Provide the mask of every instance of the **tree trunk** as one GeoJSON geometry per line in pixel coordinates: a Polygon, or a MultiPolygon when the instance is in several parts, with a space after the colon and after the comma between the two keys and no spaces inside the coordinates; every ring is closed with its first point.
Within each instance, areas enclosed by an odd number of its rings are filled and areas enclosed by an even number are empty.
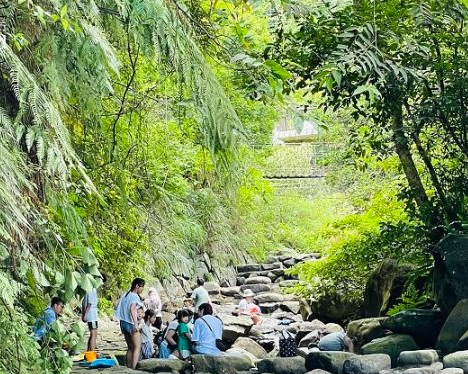
{"type": "Polygon", "coordinates": [[[394,109],[391,123],[392,137],[395,145],[395,149],[398,156],[410,188],[413,198],[422,214],[429,217],[429,223],[433,225],[438,223],[434,210],[430,203],[412,156],[407,137],[404,131],[403,124],[403,118],[402,105],[396,105],[394,109]]]}

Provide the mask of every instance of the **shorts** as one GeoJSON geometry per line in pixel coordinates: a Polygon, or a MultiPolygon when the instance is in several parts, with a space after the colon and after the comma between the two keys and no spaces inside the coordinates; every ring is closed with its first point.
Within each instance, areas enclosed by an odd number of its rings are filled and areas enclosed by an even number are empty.
{"type": "Polygon", "coordinates": [[[130,334],[133,332],[134,326],[133,324],[125,321],[120,320],[120,328],[122,333],[125,334],[130,334]]]}
{"type": "Polygon", "coordinates": [[[98,321],[89,321],[91,322],[87,322],[87,323],[89,330],[94,330],[98,329],[98,321]]]}

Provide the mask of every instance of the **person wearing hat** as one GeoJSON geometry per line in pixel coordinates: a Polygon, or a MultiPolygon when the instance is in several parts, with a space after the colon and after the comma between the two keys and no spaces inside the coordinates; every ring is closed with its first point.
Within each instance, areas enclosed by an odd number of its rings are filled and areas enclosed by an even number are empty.
{"type": "Polygon", "coordinates": [[[263,320],[261,316],[261,311],[258,305],[255,304],[253,300],[254,294],[251,289],[247,289],[242,293],[243,298],[240,302],[238,307],[238,311],[239,315],[243,315],[250,316],[255,324],[261,324],[263,320]]]}

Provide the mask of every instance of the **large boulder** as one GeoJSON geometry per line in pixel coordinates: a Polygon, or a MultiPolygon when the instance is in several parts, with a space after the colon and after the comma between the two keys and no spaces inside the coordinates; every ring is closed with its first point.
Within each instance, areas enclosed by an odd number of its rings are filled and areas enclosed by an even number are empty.
{"type": "Polygon", "coordinates": [[[411,335],[419,346],[423,348],[433,347],[441,329],[445,319],[443,315],[440,311],[432,310],[414,309],[410,309],[398,313],[382,321],[382,327],[398,334],[404,334],[411,335]]]}
{"type": "Polygon", "coordinates": [[[296,342],[300,342],[304,337],[313,331],[318,330],[323,331],[325,327],[324,323],[317,319],[314,320],[310,322],[304,322],[299,325],[299,328],[296,335],[296,342]]]}
{"type": "Polygon", "coordinates": [[[311,302],[311,306],[312,316],[326,322],[342,323],[350,319],[355,319],[362,316],[362,306],[360,301],[346,297],[344,294],[336,292],[331,292],[322,296],[311,302]]]}
{"type": "Polygon", "coordinates": [[[223,296],[231,297],[240,296],[240,287],[238,286],[232,286],[230,287],[224,287],[220,288],[220,291],[223,296]]]}
{"type": "Polygon", "coordinates": [[[378,374],[382,370],[391,369],[391,360],[389,355],[383,354],[371,354],[369,355],[358,355],[350,357],[344,362],[343,367],[343,374],[378,374]]]}
{"type": "Polygon", "coordinates": [[[223,334],[222,338],[227,342],[233,344],[238,337],[248,335],[253,325],[253,322],[251,318],[247,316],[236,316],[220,313],[216,317],[220,318],[223,323],[223,334]]]}
{"type": "Polygon", "coordinates": [[[265,294],[260,294],[255,296],[254,298],[257,302],[261,304],[268,303],[283,302],[284,298],[285,297],[281,294],[277,293],[263,293],[265,294]]]}
{"type": "Polygon", "coordinates": [[[404,351],[400,353],[398,360],[398,366],[416,367],[427,366],[439,361],[439,357],[437,352],[434,350],[428,349],[426,350],[408,351],[404,351]]]}
{"type": "Polygon", "coordinates": [[[209,282],[205,282],[204,287],[208,292],[211,295],[219,295],[220,291],[220,286],[217,282],[211,281],[209,282]]]}
{"type": "Polygon", "coordinates": [[[294,313],[295,314],[299,314],[300,310],[300,302],[298,301],[284,301],[279,304],[280,308],[285,311],[294,313]]]}
{"type": "Polygon", "coordinates": [[[270,284],[260,283],[258,284],[245,284],[241,286],[240,287],[240,291],[243,293],[246,289],[250,289],[254,294],[257,294],[263,292],[270,292],[271,286],[270,284]]]}
{"type": "Polygon", "coordinates": [[[463,369],[464,373],[468,373],[468,350],[464,351],[458,351],[444,356],[443,361],[444,368],[459,368],[463,369]]]}
{"type": "Polygon", "coordinates": [[[407,335],[397,334],[391,335],[376,339],[362,346],[361,350],[363,354],[368,354],[381,353],[388,354],[391,358],[392,363],[392,367],[397,365],[398,358],[401,352],[405,351],[409,351],[418,350],[419,348],[412,337],[407,335]]]}
{"type": "Polygon", "coordinates": [[[202,355],[196,354],[191,356],[193,366],[196,372],[202,372],[216,374],[235,374],[239,371],[249,371],[252,365],[251,359],[246,356],[235,354],[227,354],[218,356],[202,355]]]}
{"type": "Polygon", "coordinates": [[[347,329],[347,333],[349,337],[355,338],[356,344],[356,349],[358,349],[363,345],[377,338],[383,337],[385,334],[384,329],[380,323],[387,317],[374,317],[372,318],[366,318],[352,321],[348,324],[347,329]]]}
{"type": "Polygon", "coordinates": [[[305,366],[308,371],[316,369],[321,369],[329,372],[335,374],[342,374],[344,362],[351,357],[356,356],[354,353],[344,352],[333,352],[315,351],[309,353],[306,358],[305,366]]]}
{"type": "Polygon", "coordinates": [[[402,265],[391,259],[385,259],[370,275],[367,281],[364,294],[364,316],[369,317],[384,316],[392,306],[396,304],[399,297],[401,297],[405,284],[411,273],[411,267],[407,265],[402,265]]]}
{"type": "Polygon", "coordinates": [[[168,372],[176,372],[183,373],[186,368],[188,367],[188,363],[184,361],[180,360],[166,359],[159,359],[153,358],[139,361],[136,368],[143,371],[155,373],[168,372]]]}
{"type": "Polygon", "coordinates": [[[272,281],[269,277],[265,276],[253,276],[255,277],[250,277],[245,280],[245,284],[247,285],[254,284],[268,284],[272,283],[272,281]]]}
{"type": "Polygon", "coordinates": [[[260,373],[286,374],[306,374],[305,363],[305,358],[297,356],[295,357],[283,357],[269,358],[262,360],[257,363],[257,367],[260,373]]]}
{"type": "Polygon", "coordinates": [[[251,263],[253,264],[238,265],[237,268],[237,272],[242,273],[253,272],[262,270],[262,266],[259,264],[251,263]]]}
{"type": "Polygon", "coordinates": [[[468,299],[464,299],[459,301],[446,320],[437,339],[435,348],[441,350],[445,354],[453,352],[457,349],[459,340],[468,329],[468,299]]]}
{"type": "Polygon", "coordinates": [[[262,359],[266,358],[267,353],[265,349],[259,344],[253,340],[249,338],[245,337],[239,337],[234,343],[232,347],[234,348],[243,349],[252,354],[258,359],[262,359]]]}
{"type": "Polygon", "coordinates": [[[448,314],[456,305],[461,299],[468,298],[468,264],[468,235],[449,234],[436,245],[433,251],[434,261],[434,287],[436,302],[443,312],[448,314]]]}

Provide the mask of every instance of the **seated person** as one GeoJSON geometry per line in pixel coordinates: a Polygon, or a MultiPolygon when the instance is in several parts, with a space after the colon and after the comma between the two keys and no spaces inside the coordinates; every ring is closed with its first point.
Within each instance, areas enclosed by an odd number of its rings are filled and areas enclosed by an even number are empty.
{"type": "Polygon", "coordinates": [[[213,315],[213,307],[208,303],[204,303],[199,306],[198,313],[199,319],[198,317],[195,321],[193,330],[192,339],[194,353],[210,355],[221,355],[222,352],[216,347],[216,339],[222,339],[223,327],[221,320],[213,315]]]}
{"type": "Polygon", "coordinates": [[[170,322],[169,322],[168,326],[164,334],[163,339],[159,347],[159,358],[169,358],[170,354],[178,357],[177,343],[178,345],[177,329],[179,324],[177,318],[176,318],[170,322]]]}
{"type": "Polygon", "coordinates": [[[245,315],[250,316],[255,324],[260,324],[263,320],[259,306],[254,303],[253,300],[254,293],[250,289],[246,289],[243,294],[242,293],[243,298],[240,302],[238,307],[238,311],[239,315],[245,315]]]}
{"type": "Polygon", "coordinates": [[[353,353],[354,351],[354,345],[352,339],[345,333],[338,332],[334,332],[323,336],[319,339],[318,346],[319,350],[324,351],[347,351],[353,353]]]}
{"type": "Polygon", "coordinates": [[[37,318],[35,323],[33,327],[34,339],[42,345],[45,336],[49,331],[53,323],[60,317],[64,307],[64,302],[61,298],[57,297],[53,297],[51,300],[51,304],[45,310],[41,316],[37,318]]]}

